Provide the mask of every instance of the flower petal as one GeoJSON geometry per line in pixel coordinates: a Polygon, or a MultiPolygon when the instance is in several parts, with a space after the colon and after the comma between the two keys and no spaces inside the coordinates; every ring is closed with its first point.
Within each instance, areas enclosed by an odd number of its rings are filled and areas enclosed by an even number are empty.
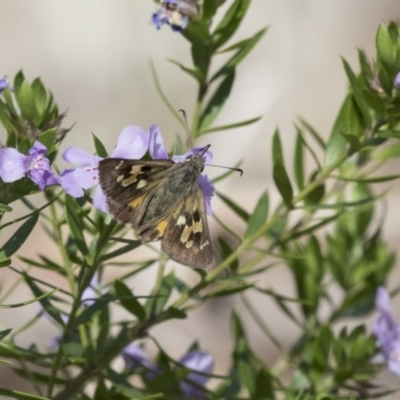
{"type": "Polygon", "coordinates": [[[101,211],[108,213],[109,212],[106,195],[104,193],[100,185],[97,185],[92,196],[93,205],[98,209],[101,211]]]}
{"type": "Polygon", "coordinates": [[[143,367],[148,370],[145,376],[148,379],[152,379],[156,377],[160,372],[159,367],[151,361],[145,352],[142,347],[134,343],[131,343],[123,349],[122,354],[123,359],[125,363],[125,368],[129,370],[133,370],[143,367]]]}
{"type": "MultiPolygon", "coordinates": [[[[30,179],[38,185],[39,189],[43,191],[46,186],[52,185],[59,184],[59,180],[57,176],[50,170],[52,169],[43,168],[44,169],[33,169],[29,171],[28,175],[30,179]]],[[[49,164],[48,160],[43,160],[48,162],[49,168],[50,168],[50,164],[49,164]]]]}
{"type": "Polygon", "coordinates": [[[198,177],[198,182],[203,192],[205,201],[205,205],[206,211],[208,215],[212,215],[211,202],[211,198],[214,194],[214,190],[215,190],[214,186],[210,180],[207,176],[207,175],[200,174],[198,177]]]}
{"type": "Polygon", "coordinates": [[[143,157],[147,151],[149,146],[149,136],[142,128],[138,126],[131,125],[124,128],[121,132],[117,141],[117,145],[112,153],[111,157],[118,158],[139,159],[143,157]]]}
{"type": "Polygon", "coordinates": [[[397,89],[400,89],[400,72],[398,73],[397,74],[395,78],[394,84],[397,89]]]}
{"type": "MultiPolygon", "coordinates": [[[[181,358],[180,363],[189,369],[201,372],[206,374],[210,374],[214,367],[214,356],[208,352],[200,351],[193,351],[188,353],[181,358]]],[[[180,382],[180,387],[183,392],[188,399],[204,398],[204,392],[200,389],[189,382],[190,381],[200,386],[204,386],[207,381],[208,381],[209,377],[191,372],[186,377],[187,381],[180,382]]]]}
{"type": "Polygon", "coordinates": [[[387,320],[388,324],[394,327],[395,325],[395,321],[393,313],[391,307],[390,302],[390,298],[389,293],[386,288],[380,286],[377,290],[375,301],[375,305],[378,311],[380,312],[381,316],[387,320]]]}
{"type": "Polygon", "coordinates": [[[164,145],[161,132],[159,126],[155,124],[152,124],[149,129],[149,134],[150,138],[149,143],[149,151],[152,158],[153,159],[168,159],[169,157],[164,145]]]}
{"type": "Polygon", "coordinates": [[[66,161],[75,165],[81,168],[89,167],[98,164],[98,162],[102,160],[102,158],[91,154],[82,149],[73,147],[68,147],[64,152],[61,157],[66,161]]]}
{"type": "Polygon", "coordinates": [[[31,149],[29,150],[28,155],[31,156],[36,157],[40,155],[45,155],[47,152],[47,147],[40,142],[39,141],[35,141],[31,149]]]}
{"type": "Polygon", "coordinates": [[[63,188],[65,192],[74,197],[82,197],[84,194],[83,189],[87,189],[91,188],[98,183],[98,170],[97,165],[88,168],[84,168],[68,169],[63,171],[60,176],[60,183],[63,188]]]}
{"type": "Polygon", "coordinates": [[[27,157],[13,148],[5,148],[0,149],[0,175],[1,179],[5,182],[13,182],[24,177],[27,171],[27,157]]]}

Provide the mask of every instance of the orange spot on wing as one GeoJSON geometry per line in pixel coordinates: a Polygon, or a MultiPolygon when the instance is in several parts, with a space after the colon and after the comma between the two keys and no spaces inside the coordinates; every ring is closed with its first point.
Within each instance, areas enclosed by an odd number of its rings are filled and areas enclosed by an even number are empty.
{"type": "Polygon", "coordinates": [[[140,196],[136,198],[130,202],[129,201],[129,206],[133,208],[138,208],[141,204],[143,200],[143,196],[140,196]]]}
{"type": "Polygon", "coordinates": [[[158,231],[160,235],[160,236],[164,236],[163,235],[166,229],[168,224],[168,220],[164,220],[162,221],[158,224],[156,228],[158,231]]]}

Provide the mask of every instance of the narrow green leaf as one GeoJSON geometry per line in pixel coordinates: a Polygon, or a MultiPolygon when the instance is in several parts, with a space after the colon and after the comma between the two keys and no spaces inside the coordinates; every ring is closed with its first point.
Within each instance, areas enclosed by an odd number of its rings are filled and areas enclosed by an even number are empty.
{"type": "Polygon", "coordinates": [[[257,399],[262,399],[275,400],[275,395],[273,385],[273,380],[271,375],[263,366],[257,374],[256,379],[256,384],[254,393],[252,395],[252,399],[256,400],[257,399]]]}
{"type": "Polygon", "coordinates": [[[263,29],[256,33],[255,35],[248,39],[244,40],[229,48],[224,50],[224,52],[232,50],[239,46],[239,50],[234,54],[232,58],[229,59],[225,65],[216,72],[210,80],[211,83],[221,76],[229,74],[235,70],[238,65],[250,52],[267,31],[267,28],[263,28],[263,29]]]}
{"type": "Polygon", "coordinates": [[[19,303],[11,304],[0,304],[0,309],[12,308],[16,308],[25,306],[32,303],[39,301],[45,298],[50,296],[59,290],[56,288],[49,292],[43,294],[37,297],[27,301],[19,303]]]}
{"type": "MultiPolygon", "coordinates": [[[[11,130],[14,134],[19,131],[18,130],[16,126],[12,123],[9,117],[7,111],[6,113],[6,108],[3,102],[0,99],[0,121],[3,125],[6,130],[10,132],[11,130]]],[[[9,147],[11,146],[6,146],[9,147]]]]}
{"type": "Polygon", "coordinates": [[[231,6],[217,26],[212,36],[213,46],[214,44],[214,49],[217,49],[229,40],[231,36],[235,33],[245,15],[249,5],[250,5],[250,0],[235,0],[231,6]]]}
{"type": "Polygon", "coordinates": [[[294,174],[298,189],[301,190],[304,188],[304,159],[303,144],[304,140],[302,136],[301,130],[297,126],[297,132],[295,148],[294,161],[294,174]]]}
{"type": "Polygon", "coordinates": [[[0,394],[6,396],[7,396],[13,399],[24,400],[52,400],[46,397],[35,395],[29,393],[23,392],[17,390],[13,390],[2,388],[0,388],[0,394]]]}
{"type": "Polygon", "coordinates": [[[13,208],[5,204],[0,203],[0,212],[12,212],[13,210],[13,208]]]}
{"type": "Polygon", "coordinates": [[[74,328],[77,328],[79,325],[84,324],[92,319],[94,315],[95,315],[101,312],[104,308],[108,306],[109,303],[115,301],[115,297],[113,296],[106,295],[96,300],[95,300],[94,304],[88,307],[78,316],[74,322],[74,328]]]}
{"type": "Polygon", "coordinates": [[[118,249],[112,252],[106,254],[100,257],[99,261],[103,262],[107,261],[111,259],[127,253],[135,249],[141,245],[143,243],[139,240],[131,240],[130,243],[125,246],[121,247],[118,249]]]}
{"type": "Polygon", "coordinates": [[[258,117],[253,118],[243,121],[235,123],[220,126],[208,128],[199,132],[200,135],[224,130],[232,129],[244,126],[249,125],[258,121],[262,118],[262,116],[258,116],[258,117]]]}
{"type": "Polygon", "coordinates": [[[279,129],[277,128],[274,133],[272,141],[272,160],[274,160],[277,158],[283,160],[283,153],[282,146],[281,142],[279,129]]]}
{"type": "Polygon", "coordinates": [[[389,147],[384,148],[380,149],[373,153],[372,158],[377,161],[382,162],[388,161],[388,160],[399,157],[400,155],[400,141],[399,143],[393,144],[389,147]]]}
{"type": "Polygon", "coordinates": [[[349,182],[355,182],[367,184],[385,182],[393,180],[400,178],[400,174],[395,174],[391,175],[381,176],[369,178],[363,177],[351,177],[339,176],[335,176],[335,179],[341,180],[349,182]]]}
{"type": "Polygon", "coordinates": [[[66,205],[66,216],[68,224],[70,231],[71,237],[79,250],[86,257],[89,253],[88,248],[83,234],[84,230],[84,227],[82,219],[82,215],[78,215],[77,211],[79,208],[75,200],[70,196],[66,196],[65,207],[66,205]]]}
{"type": "Polygon", "coordinates": [[[12,330],[13,329],[8,329],[6,330],[0,331],[0,340],[1,340],[9,334],[12,330]]]}
{"type": "Polygon", "coordinates": [[[177,65],[181,70],[185,72],[189,75],[196,79],[197,81],[201,83],[203,81],[204,77],[202,73],[199,70],[193,69],[186,67],[182,64],[176,61],[171,59],[166,59],[171,63],[177,65]]]}
{"type": "Polygon", "coordinates": [[[74,333],[67,333],[63,338],[62,348],[64,355],[71,359],[74,359],[82,357],[83,353],[83,348],[78,335],[74,333]]]}
{"type": "Polygon", "coordinates": [[[351,85],[355,100],[366,122],[369,123],[371,122],[371,117],[368,106],[363,94],[363,89],[354,73],[353,72],[350,66],[344,58],[342,58],[343,65],[346,73],[351,85]]]}
{"type": "Polygon", "coordinates": [[[133,315],[137,317],[140,321],[144,320],[146,316],[144,308],[132,293],[130,289],[120,280],[116,280],[114,283],[114,287],[116,294],[119,298],[121,305],[129,312],[133,315]]]}
{"type": "Polygon", "coordinates": [[[223,107],[230,94],[234,80],[235,76],[234,72],[229,74],[223,79],[221,83],[209,101],[205,109],[200,118],[199,129],[200,132],[205,130],[212,124],[219,114],[223,107]]]}
{"type": "Polygon", "coordinates": [[[378,56],[378,58],[387,68],[393,69],[395,65],[396,59],[396,44],[392,43],[392,39],[388,28],[385,24],[381,24],[377,32],[376,40],[376,44],[378,56]]]}
{"type": "Polygon", "coordinates": [[[97,136],[92,132],[92,137],[95,149],[96,149],[96,154],[100,157],[104,158],[108,157],[108,153],[103,144],[97,136]]]}
{"type": "Polygon", "coordinates": [[[244,237],[246,239],[250,237],[262,227],[266,221],[268,216],[269,206],[269,196],[266,190],[260,197],[256,206],[254,210],[249,219],[247,228],[245,232],[244,237]]]}
{"type": "Polygon", "coordinates": [[[157,314],[161,312],[166,304],[176,284],[176,280],[175,275],[172,270],[168,275],[163,278],[161,287],[159,291],[154,294],[154,298],[149,298],[146,302],[144,308],[148,317],[151,317],[153,312],[157,314]]]}
{"type": "Polygon", "coordinates": [[[21,225],[8,241],[4,244],[0,250],[0,259],[7,258],[14,254],[23,244],[29,236],[36,224],[38,220],[38,213],[35,213],[21,225]]]}
{"type": "Polygon", "coordinates": [[[347,122],[348,114],[353,113],[352,104],[352,100],[351,95],[348,95],[345,100],[341,108],[337,117],[329,139],[327,145],[325,154],[324,165],[326,167],[331,165],[335,163],[337,159],[341,157],[345,151],[347,145],[347,141],[341,133],[344,132],[350,132],[346,129],[347,127],[347,122]]]}
{"type": "MultiPolygon", "coordinates": [[[[229,257],[232,254],[233,250],[231,246],[229,244],[224,238],[220,237],[218,237],[218,242],[220,246],[222,254],[223,259],[225,259],[229,257]]],[[[230,265],[230,267],[232,270],[233,271],[237,271],[239,264],[238,260],[236,257],[230,265]]]]}
{"type": "Polygon", "coordinates": [[[55,139],[57,131],[56,127],[51,129],[47,130],[40,134],[37,139],[39,142],[46,146],[47,149],[50,149],[55,143],[55,139]]]}
{"type": "Polygon", "coordinates": [[[34,94],[36,107],[40,115],[45,111],[47,104],[47,92],[43,84],[42,83],[40,78],[36,78],[32,83],[32,89],[34,94]]]}
{"type": "Polygon", "coordinates": [[[177,111],[172,105],[171,103],[166,96],[161,86],[154,64],[151,59],[149,60],[150,70],[153,78],[157,91],[161,98],[164,103],[169,110],[184,128],[186,128],[184,123],[180,115],[177,111]]]}
{"type": "Polygon", "coordinates": [[[247,222],[250,216],[244,209],[232,200],[227,197],[221,193],[220,192],[216,192],[217,196],[233,211],[246,222],[247,222]]]}
{"type": "Polygon", "coordinates": [[[326,144],[322,137],[307,121],[302,118],[299,118],[300,121],[302,125],[312,136],[317,143],[323,150],[326,148],[326,144]]]}
{"type": "Polygon", "coordinates": [[[15,90],[15,95],[17,102],[22,114],[22,116],[34,122],[38,121],[39,115],[36,106],[35,96],[32,88],[30,84],[25,80],[24,80],[19,90],[15,90]]]}
{"type": "Polygon", "coordinates": [[[281,159],[279,158],[275,158],[273,166],[273,178],[276,186],[281,195],[286,206],[290,208],[292,206],[293,192],[292,186],[291,184],[285,168],[281,159]]]}

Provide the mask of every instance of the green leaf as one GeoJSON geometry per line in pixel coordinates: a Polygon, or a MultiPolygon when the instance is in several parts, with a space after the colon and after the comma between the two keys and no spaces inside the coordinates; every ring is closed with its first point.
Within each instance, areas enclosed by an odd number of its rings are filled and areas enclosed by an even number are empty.
{"type": "Polygon", "coordinates": [[[239,48],[239,49],[227,62],[224,66],[217,71],[210,80],[211,83],[221,76],[231,74],[235,69],[240,62],[245,58],[267,31],[267,27],[257,32],[253,37],[244,40],[222,51],[227,52],[239,48]]]}
{"type": "Polygon", "coordinates": [[[395,67],[396,59],[396,46],[393,42],[387,25],[381,24],[377,32],[376,40],[376,44],[379,62],[380,60],[383,64],[390,69],[392,69],[395,67]]]}
{"type": "Polygon", "coordinates": [[[233,211],[246,222],[249,220],[250,215],[240,206],[232,200],[227,197],[221,193],[216,191],[216,195],[233,211]]]}
{"type": "Polygon", "coordinates": [[[364,96],[362,87],[346,60],[342,58],[343,65],[346,73],[351,85],[355,100],[362,114],[364,119],[367,123],[371,123],[371,118],[368,105],[364,96]]]}
{"type": "Polygon", "coordinates": [[[0,394],[6,396],[7,396],[13,399],[26,400],[52,400],[48,398],[41,396],[15,390],[0,388],[0,394]]]}
{"type": "Polygon", "coordinates": [[[0,203],[0,212],[12,212],[13,210],[13,208],[5,204],[0,203]]]}
{"type": "Polygon", "coordinates": [[[15,96],[23,117],[30,120],[35,123],[39,119],[39,115],[36,106],[36,102],[34,92],[30,84],[25,80],[24,80],[18,90],[15,87],[15,96]]]}
{"type": "Polygon", "coordinates": [[[83,354],[83,348],[78,335],[74,333],[67,333],[63,338],[62,348],[64,355],[71,359],[73,359],[80,358],[83,354]]]}
{"type": "Polygon", "coordinates": [[[13,329],[9,329],[1,331],[0,332],[0,341],[9,334],[12,330],[13,329]]]}
{"type": "Polygon", "coordinates": [[[302,134],[299,128],[297,128],[297,132],[295,149],[294,162],[294,174],[298,189],[301,190],[304,188],[304,159],[303,144],[304,140],[302,136],[302,134]]]}
{"type": "Polygon", "coordinates": [[[373,153],[373,159],[380,162],[384,162],[394,158],[396,158],[400,156],[400,143],[395,143],[397,144],[393,144],[389,147],[384,148],[380,149],[373,153]]]}
{"type": "Polygon", "coordinates": [[[278,157],[279,158],[275,158],[273,166],[273,178],[276,186],[281,195],[286,206],[290,208],[292,207],[293,191],[291,184],[282,160],[278,157]]]}
{"type": "Polygon", "coordinates": [[[133,315],[137,317],[140,321],[144,321],[146,314],[144,308],[132,293],[130,289],[120,280],[116,280],[114,283],[114,287],[116,294],[119,298],[121,305],[129,312],[133,315]]]}
{"type": "Polygon", "coordinates": [[[337,117],[329,139],[327,145],[326,149],[324,162],[324,166],[327,167],[335,163],[342,156],[346,149],[347,141],[341,133],[344,132],[349,132],[348,128],[348,123],[349,115],[354,112],[352,104],[352,99],[351,95],[348,95],[345,100],[337,117]]]}
{"type": "Polygon", "coordinates": [[[232,129],[252,124],[258,121],[262,118],[262,116],[258,116],[258,117],[253,118],[243,121],[225,125],[214,127],[208,128],[204,130],[200,130],[200,135],[219,131],[232,129]]]}
{"type": "Polygon", "coordinates": [[[300,121],[302,125],[311,135],[317,143],[321,148],[321,149],[325,150],[326,146],[326,145],[322,137],[307,121],[302,118],[299,118],[300,121]]]}
{"type": "Polygon", "coordinates": [[[149,298],[146,302],[144,308],[146,312],[146,316],[151,317],[153,313],[157,314],[161,312],[166,304],[176,284],[176,280],[175,275],[172,270],[168,275],[163,278],[161,287],[158,292],[154,294],[154,298],[149,298]]]}
{"type": "Polygon", "coordinates": [[[112,252],[106,254],[100,257],[99,260],[100,262],[104,262],[119,256],[127,253],[135,249],[141,245],[143,243],[139,240],[131,240],[130,243],[112,252]]]}
{"type": "Polygon", "coordinates": [[[226,76],[226,77],[221,83],[208,103],[205,109],[200,118],[199,129],[200,132],[206,130],[213,122],[216,119],[223,107],[230,94],[234,80],[235,76],[235,72],[232,72],[226,76]]]}
{"type": "Polygon", "coordinates": [[[19,249],[29,236],[36,224],[37,223],[39,214],[35,213],[21,225],[8,241],[4,244],[0,250],[0,259],[8,258],[9,257],[19,250],[19,249]]]}
{"type": "Polygon", "coordinates": [[[47,103],[47,92],[45,88],[40,79],[41,78],[36,78],[32,83],[32,89],[34,94],[35,100],[36,108],[39,114],[40,115],[44,113],[46,109],[47,103]]]}
{"type": "MultiPolygon", "coordinates": [[[[225,259],[229,257],[232,254],[233,250],[231,246],[229,244],[224,238],[220,237],[218,237],[218,242],[220,246],[222,254],[223,259],[225,259]]],[[[239,264],[238,260],[236,257],[230,265],[230,267],[233,271],[237,271],[239,264]]]]}
{"type": "Polygon", "coordinates": [[[103,144],[97,136],[93,133],[92,132],[92,137],[95,149],[98,156],[104,158],[108,157],[108,153],[103,144]]]}
{"type": "Polygon", "coordinates": [[[83,233],[84,231],[84,226],[82,220],[82,215],[78,214],[79,207],[75,199],[67,195],[65,201],[67,222],[70,229],[70,235],[77,247],[84,256],[88,256],[89,252],[83,233]]]}
{"type": "Polygon", "coordinates": [[[37,140],[49,149],[55,144],[55,139],[57,131],[56,127],[51,129],[47,130],[42,133],[38,136],[37,140]]]}
{"type": "Polygon", "coordinates": [[[283,159],[283,153],[282,146],[281,142],[279,129],[276,129],[273,136],[272,143],[272,160],[275,160],[275,158],[280,158],[282,161],[283,159]]]}
{"type": "Polygon", "coordinates": [[[217,26],[212,36],[213,45],[214,49],[217,49],[229,40],[231,36],[235,33],[245,15],[249,5],[250,5],[250,0],[235,0],[231,6],[217,26]]]}
{"type": "Polygon", "coordinates": [[[96,300],[95,300],[94,304],[88,307],[78,316],[74,322],[74,328],[76,328],[80,325],[85,323],[91,320],[94,315],[101,312],[104,308],[108,306],[109,303],[115,301],[115,297],[113,296],[106,295],[96,300]]]}
{"type": "Polygon", "coordinates": [[[183,71],[194,78],[200,83],[203,81],[204,77],[202,73],[199,70],[193,69],[186,67],[182,64],[176,61],[171,59],[167,59],[167,61],[171,62],[171,63],[176,65],[183,71]]]}
{"type": "Polygon", "coordinates": [[[275,400],[275,395],[273,385],[273,380],[271,375],[263,366],[258,373],[257,372],[255,390],[251,397],[254,400],[259,400],[263,399],[267,400],[275,400]]]}
{"type": "MultiPolygon", "coordinates": [[[[321,201],[325,194],[325,187],[324,183],[322,183],[317,186],[304,198],[305,204],[309,205],[313,204],[313,205],[317,204],[321,201]]],[[[318,173],[316,170],[312,175],[309,183],[314,182],[314,180],[318,177],[318,173]]]]}
{"type": "Polygon", "coordinates": [[[256,206],[254,210],[249,219],[247,228],[245,232],[244,237],[246,239],[250,237],[262,227],[266,221],[268,216],[269,206],[269,196],[266,190],[260,197],[256,206]]]}

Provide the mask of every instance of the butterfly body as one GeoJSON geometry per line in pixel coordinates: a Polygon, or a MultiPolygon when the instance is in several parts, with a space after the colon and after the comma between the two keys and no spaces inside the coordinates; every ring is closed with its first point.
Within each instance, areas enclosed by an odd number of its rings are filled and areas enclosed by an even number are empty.
{"type": "Polygon", "coordinates": [[[195,153],[180,164],[169,159],[155,160],[137,160],[110,158],[99,161],[99,180],[101,187],[107,198],[108,207],[112,216],[121,223],[130,224],[138,233],[143,243],[161,240],[163,250],[173,259],[183,264],[193,267],[206,267],[212,263],[212,252],[205,208],[204,195],[198,182],[198,178],[204,166],[204,159],[200,153],[195,153]]]}

